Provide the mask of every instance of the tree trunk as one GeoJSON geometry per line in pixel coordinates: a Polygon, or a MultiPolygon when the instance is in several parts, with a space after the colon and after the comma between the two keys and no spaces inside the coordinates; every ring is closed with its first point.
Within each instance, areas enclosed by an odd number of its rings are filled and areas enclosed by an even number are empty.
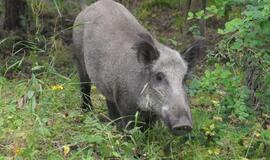
{"type": "Polygon", "coordinates": [[[19,29],[23,27],[23,23],[22,22],[23,18],[25,18],[26,6],[26,0],[4,0],[5,4],[5,12],[4,25],[4,29],[7,30],[12,30],[19,29]]]}
{"type": "MultiPolygon", "coordinates": [[[[184,11],[185,21],[184,34],[185,36],[190,33],[189,28],[195,25],[198,26],[198,31],[200,32],[200,36],[204,37],[205,35],[206,22],[205,19],[197,20],[199,19],[194,19],[189,21],[187,20],[188,16],[188,12],[192,12],[195,13],[201,10],[203,10],[205,11],[207,0],[186,0],[185,8],[184,11]]],[[[197,39],[196,37],[193,38],[197,39]]]]}
{"type": "Polygon", "coordinates": [[[189,55],[183,55],[188,62],[189,60],[189,74],[193,72],[195,64],[198,66],[198,64],[202,63],[205,58],[207,54],[206,50],[207,48],[207,41],[205,37],[206,24],[206,20],[204,19],[200,19],[200,20],[195,18],[191,20],[187,20],[189,11],[190,12],[195,13],[199,11],[204,10],[205,12],[207,0],[186,0],[185,2],[184,9],[181,10],[185,11],[183,15],[185,19],[184,21],[183,32],[183,37],[182,35],[183,41],[187,44],[194,44],[191,46],[193,46],[191,51],[189,51],[189,55]],[[190,28],[194,26],[197,26],[197,28],[193,28],[190,32],[190,28]]]}
{"type": "Polygon", "coordinates": [[[183,28],[182,30],[182,34],[185,36],[186,35],[188,30],[187,23],[188,13],[190,9],[191,1],[192,0],[185,0],[183,4],[180,8],[180,13],[182,17],[183,15],[184,19],[183,25],[182,28],[183,28]]]}

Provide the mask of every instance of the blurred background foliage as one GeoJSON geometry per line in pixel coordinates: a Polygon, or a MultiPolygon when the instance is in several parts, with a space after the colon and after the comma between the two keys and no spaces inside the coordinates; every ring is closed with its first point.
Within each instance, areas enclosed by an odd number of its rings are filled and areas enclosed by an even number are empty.
{"type": "Polygon", "coordinates": [[[113,125],[100,121],[101,117],[106,116],[106,107],[103,96],[94,88],[92,97],[96,108],[95,112],[83,115],[80,110],[80,101],[79,84],[70,52],[72,25],[75,18],[82,8],[96,0],[0,0],[0,132],[0,159],[197,159],[270,159],[270,27],[270,0],[135,0],[117,0],[131,11],[146,28],[160,41],[171,47],[181,51],[194,42],[203,41],[199,56],[195,58],[195,66],[187,82],[189,96],[194,122],[194,130],[191,134],[181,137],[173,137],[160,121],[152,128],[143,133],[136,127],[131,130],[120,131],[113,125]]]}

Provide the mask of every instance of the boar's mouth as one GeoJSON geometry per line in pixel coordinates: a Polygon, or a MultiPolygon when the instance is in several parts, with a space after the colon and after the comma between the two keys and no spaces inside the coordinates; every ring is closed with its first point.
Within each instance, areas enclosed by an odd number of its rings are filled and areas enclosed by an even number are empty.
{"type": "Polygon", "coordinates": [[[177,136],[181,136],[186,134],[192,131],[192,127],[189,125],[180,125],[182,126],[177,126],[170,128],[170,129],[172,133],[173,134],[177,136]]]}
{"type": "Polygon", "coordinates": [[[168,111],[164,110],[166,111],[163,110],[163,112],[161,116],[161,118],[165,123],[169,129],[172,134],[176,136],[182,136],[192,131],[192,125],[188,120],[187,121],[185,117],[181,117],[180,119],[174,119],[170,118],[168,113],[165,113],[168,111]]]}

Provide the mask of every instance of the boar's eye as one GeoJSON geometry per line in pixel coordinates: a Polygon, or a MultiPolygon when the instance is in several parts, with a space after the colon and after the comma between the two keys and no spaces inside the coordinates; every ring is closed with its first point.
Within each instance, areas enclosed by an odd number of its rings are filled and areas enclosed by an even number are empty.
{"type": "Polygon", "coordinates": [[[160,72],[158,72],[155,76],[156,80],[159,82],[161,82],[163,80],[164,76],[164,74],[160,72]]]}

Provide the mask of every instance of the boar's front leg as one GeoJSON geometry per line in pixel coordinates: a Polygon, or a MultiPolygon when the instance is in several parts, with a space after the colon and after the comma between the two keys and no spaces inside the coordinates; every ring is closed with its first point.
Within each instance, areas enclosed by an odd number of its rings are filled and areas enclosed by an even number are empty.
{"type": "Polygon", "coordinates": [[[124,128],[125,128],[128,123],[129,120],[127,118],[123,117],[122,116],[119,110],[118,109],[117,105],[113,102],[108,100],[106,100],[107,104],[108,112],[110,120],[112,120],[114,123],[115,124],[117,125],[118,129],[120,129],[120,130],[124,128]]]}
{"type": "Polygon", "coordinates": [[[117,108],[115,103],[111,101],[107,100],[106,101],[107,103],[108,113],[111,120],[114,120],[120,117],[120,114],[117,108]]]}

